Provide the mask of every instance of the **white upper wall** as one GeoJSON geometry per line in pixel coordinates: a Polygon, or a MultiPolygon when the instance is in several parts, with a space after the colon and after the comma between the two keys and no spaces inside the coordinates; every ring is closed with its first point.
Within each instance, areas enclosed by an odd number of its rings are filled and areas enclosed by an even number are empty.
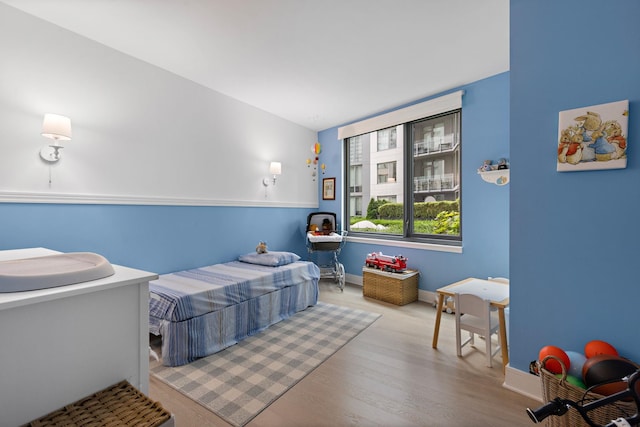
{"type": "Polygon", "coordinates": [[[483,79],[509,70],[509,0],[449,0],[443,1],[403,0],[400,7],[397,0],[305,0],[199,0],[177,1],[139,0],[131,1],[98,0],[0,0],[21,10],[232,97],[317,131],[323,130],[446,91],[454,87],[483,79]],[[385,60],[376,60],[383,53],[385,60]]]}
{"type": "Polygon", "coordinates": [[[2,131],[0,166],[0,201],[33,201],[153,204],[318,206],[317,183],[312,181],[305,162],[317,137],[315,132],[233,99],[0,3],[0,51],[3,57],[0,72],[0,127],[2,131]],[[48,112],[69,116],[72,122],[73,140],[65,142],[61,160],[51,167],[39,158],[39,149],[52,142],[40,135],[43,115],[48,112]],[[269,161],[282,161],[282,173],[276,186],[263,187],[262,179],[268,176],[269,161]]]}

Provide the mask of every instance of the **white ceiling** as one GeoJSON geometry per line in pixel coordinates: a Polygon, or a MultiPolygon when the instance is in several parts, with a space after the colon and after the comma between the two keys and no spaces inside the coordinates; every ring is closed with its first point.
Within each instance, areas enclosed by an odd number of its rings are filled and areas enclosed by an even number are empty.
{"type": "Polygon", "coordinates": [[[509,67],[509,0],[0,0],[7,4],[227,95],[314,130],[322,130],[506,71],[509,67]]]}

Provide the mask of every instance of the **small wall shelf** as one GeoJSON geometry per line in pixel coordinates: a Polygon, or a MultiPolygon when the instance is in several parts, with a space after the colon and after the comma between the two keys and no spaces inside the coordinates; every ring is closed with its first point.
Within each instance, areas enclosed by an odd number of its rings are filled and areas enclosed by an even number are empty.
{"type": "Polygon", "coordinates": [[[477,171],[484,181],[500,186],[508,184],[510,180],[510,169],[500,169],[502,170],[482,171],[477,171]]]}

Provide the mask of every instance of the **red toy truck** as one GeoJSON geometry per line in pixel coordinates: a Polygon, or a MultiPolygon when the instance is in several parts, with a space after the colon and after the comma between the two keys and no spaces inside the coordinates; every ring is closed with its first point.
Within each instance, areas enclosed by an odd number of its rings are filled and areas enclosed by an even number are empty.
{"type": "Polygon", "coordinates": [[[393,256],[384,255],[380,252],[378,253],[371,253],[367,255],[365,262],[366,266],[372,268],[377,268],[385,271],[396,272],[401,272],[405,271],[407,267],[406,264],[407,259],[401,255],[393,256]]]}

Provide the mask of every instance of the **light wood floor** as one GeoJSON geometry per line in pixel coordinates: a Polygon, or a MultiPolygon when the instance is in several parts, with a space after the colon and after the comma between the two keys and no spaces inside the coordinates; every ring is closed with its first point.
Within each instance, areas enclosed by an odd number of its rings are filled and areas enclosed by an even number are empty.
{"type": "MultiPolygon", "coordinates": [[[[508,427],[533,425],[525,413],[525,407],[539,407],[539,402],[505,389],[502,385],[504,378],[499,356],[495,359],[493,368],[486,367],[482,341],[478,342],[479,349],[465,347],[462,359],[455,355],[454,316],[443,312],[438,349],[431,347],[436,310],[431,304],[416,302],[401,307],[362,297],[362,287],[347,285],[342,294],[332,282],[322,281],[320,285],[320,301],[383,314],[378,320],[281,397],[249,423],[247,427],[328,426],[416,426],[508,427]]],[[[175,414],[177,427],[230,426],[224,420],[150,376],[150,398],[161,402],[166,409],[175,414]]]]}

